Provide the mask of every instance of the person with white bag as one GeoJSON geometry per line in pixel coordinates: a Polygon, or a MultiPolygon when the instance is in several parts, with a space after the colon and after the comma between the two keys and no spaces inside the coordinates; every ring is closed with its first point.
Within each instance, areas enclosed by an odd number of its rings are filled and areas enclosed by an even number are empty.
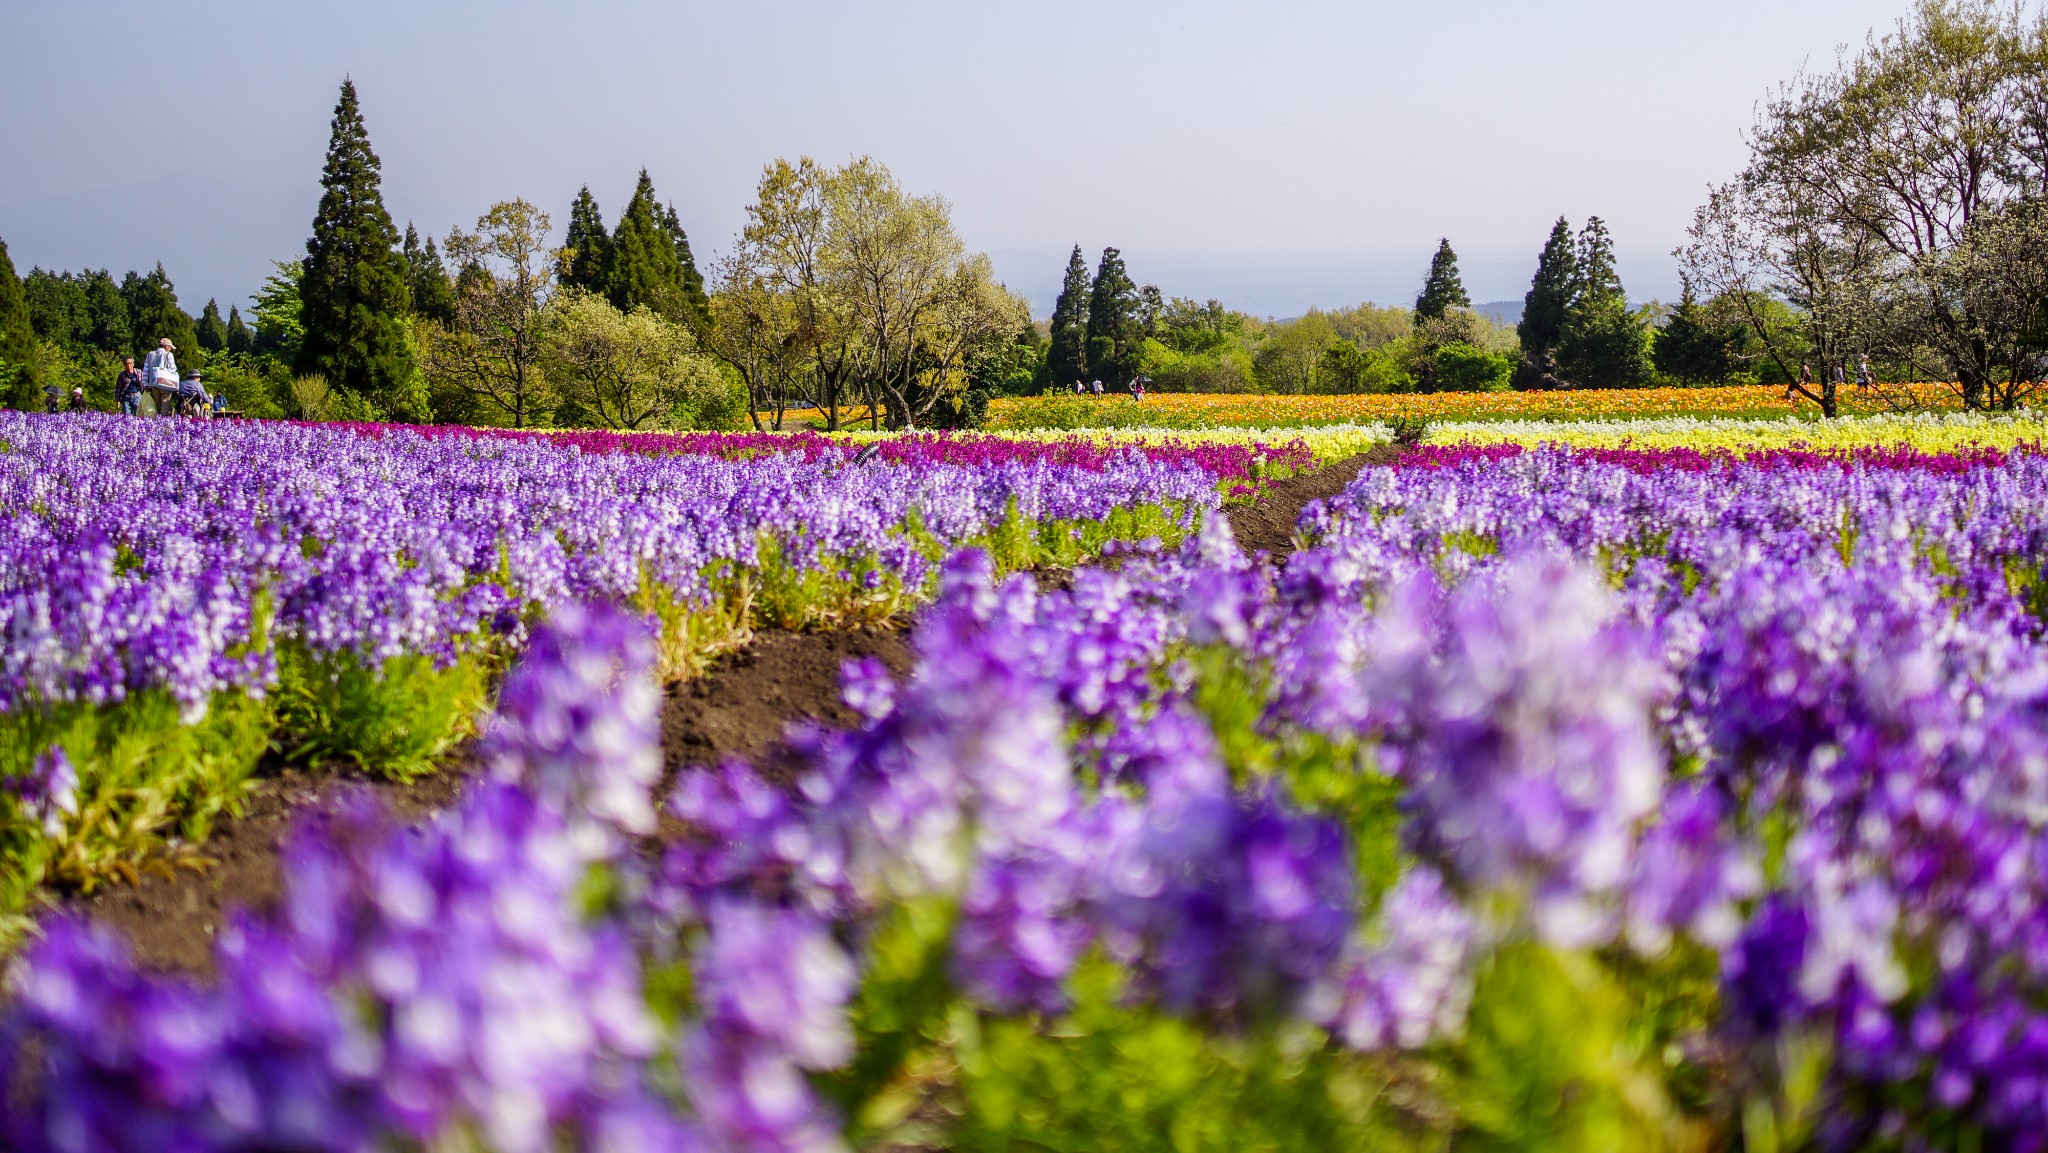
{"type": "Polygon", "coordinates": [[[142,370],[143,382],[161,412],[166,408],[164,398],[175,398],[179,383],[178,371],[174,355],[175,347],[168,337],[159,340],[159,346],[145,357],[142,370]]]}

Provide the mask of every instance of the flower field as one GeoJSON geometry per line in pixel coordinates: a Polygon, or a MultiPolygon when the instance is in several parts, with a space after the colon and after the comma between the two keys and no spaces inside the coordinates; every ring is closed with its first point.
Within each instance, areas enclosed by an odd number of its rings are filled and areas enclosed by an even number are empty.
{"type": "Polygon", "coordinates": [[[0,566],[9,860],[29,881],[95,876],[149,848],[106,830],[190,831],[228,807],[260,744],[413,773],[434,750],[364,748],[365,716],[436,701],[438,749],[474,723],[483,772],[449,811],[409,827],[365,797],[307,816],[285,848],[283,901],[221,934],[211,981],[147,973],[116,935],[68,916],[45,920],[18,960],[0,1029],[0,1139],[15,1149],[1692,1149],[2037,1148],[2048,1123],[2048,457],[1983,421],[1859,427],[1839,442],[1768,441],[1769,428],[1673,424],[1572,448],[1558,429],[1436,440],[1307,507],[1284,565],[1258,564],[1233,541],[1206,457],[905,441],[858,467],[838,442],[617,451],[526,437],[0,417],[7,562],[0,566]],[[843,673],[851,729],[804,728],[776,760],[692,770],[660,793],[660,688],[752,628],[870,619],[917,604],[908,676],[862,661],[843,673]],[[1023,569],[1083,559],[1115,542],[1123,557],[1051,588],[1023,569]]]}
{"type": "MultiPolygon", "coordinates": [[[[1817,416],[1815,405],[1800,399],[1787,400],[1782,385],[1749,385],[1694,388],[1334,395],[1225,394],[1150,394],[1141,402],[1125,397],[1086,398],[1058,395],[1030,398],[1000,398],[990,401],[990,428],[997,430],[1109,428],[1203,428],[1292,429],[1319,425],[1376,423],[1398,417],[1417,417],[1439,422],[1520,420],[1533,421],[1607,420],[1672,417],[1772,419],[1796,415],[1817,416]]],[[[1921,406],[1937,409],[1960,408],[1959,401],[1947,385],[1886,386],[1888,394],[1910,394],[1921,406]]],[[[1840,402],[1845,415],[1884,411],[1877,400],[1844,387],[1840,402]]]]}

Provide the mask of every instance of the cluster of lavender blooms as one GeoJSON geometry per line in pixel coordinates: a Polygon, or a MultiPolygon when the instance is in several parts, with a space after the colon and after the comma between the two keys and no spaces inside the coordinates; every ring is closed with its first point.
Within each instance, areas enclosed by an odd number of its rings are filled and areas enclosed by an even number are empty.
{"type": "Polygon", "coordinates": [[[371,438],[346,430],[276,424],[140,425],[87,414],[52,418],[7,413],[0,424],[0,638],[0,712],[38,701],[118,702],[142,689],[164,689],[196,715],[216,691],[261,688],[276,679],[269,649],[248,644],[256,632],[375,663],[406,652],[448,657],[485,637],[516,645],[532,612],[578,599],[625,600],[650,590],[682,606],[701,605],[770,564],[818,577],[821,616],[896,589],[921,590],[934,572],[932,550],[948,551],[1018,520],[1025,527],[1111,522],[1121,509],[1156,508],[1189,524],[1218,502],[1215,477],[1198,463],[1124,453],[1088,471],[1040,458],[953,464],[921,458],[850,469],[838,455],[768,454],[755,459],[606,453],[505,438],[433,438],[393,429],[371,438]]]}
{"type": "Polygon", "coordinates": [[[22,962],[6,1040],[8,1137],[26,1149],[181,1143],[187,1148],[355,1147],[465,1135],[492,1146],[831,1150],[844,1124],[815,1082],[864,1050],[852,1003],[892,910],[943,905],[951,993],[973,1012],[1043,1021],[1068,1009],[1085,964],[1113,964],[1132,1003],[1224,1033],[1310,1025],[1342,1049],[1384,1053],[1457,1045],[1492,949],[1520,943],[1604,955],[1718,957],[1725,1091],[1768,1084],[1789,1038],[1832,1042],[1824,1145],[1929,1141],[1962,1125],[2015,1149],[2048,1130],[2048,837],[2048,665],[2037,608],[2048,463],[2023,455],[1966,472],[1765,468],[1654,472],[1546,449],[1422,470],[1373,469],[1302,523],[1313,544],[1276,571],[1244,559],[1217,517],[1175,550],[1152,548],[1050,594],[968,550],[946,562],[914,636],[916,670],[900,684],[868,664],[847,671],[856,730],[799,734],[806,771],[782,789],[738,761],[686,776],[668,805],[687,827],[643,877],[626,841],[652,824],[646,635],[612,609],[561,611],[508,681],[485,745],[491,778],[430,830],[399,832],[351,808],[297,841],[285,914],[226,937],[218,989],[143,977],[95,931],[63,923],[22,962]],[[1398,876],[1364,868],[1369,830],[1334,785],[1383,779],[1400,797],[1398,876]],[[687,960],[692,996],[681,1021],[665,1027],[639,996],[643,967],[670,949],[687,960]],[[591,869],[629,877],[612,907],[584,900],[591,869]]]}

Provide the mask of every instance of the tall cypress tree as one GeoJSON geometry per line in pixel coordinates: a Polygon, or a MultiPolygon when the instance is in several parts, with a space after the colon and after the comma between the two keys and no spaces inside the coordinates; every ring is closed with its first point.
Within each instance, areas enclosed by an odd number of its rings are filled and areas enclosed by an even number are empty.
{"type": "Polygon", "coordinates": [[[1577,261],[1572,232],[1566,218],[1559,217],[1539,257],[1538,266],[1525,300],[1517,331],[1525,356],[1534,361],[1549,355],[1561,339],[1573,301],[1578,280],[1577,261]]]}
{"type": "Polygon", "coordinates": [[[610,244],[599,206],[586,185],[581,188],[570,210],[564,244],[557,263],[556,275],[559,286],[601,294],[607,292],[607,268],[610,244]]]}
{"type": "Polygon", "coordinates": [[[218,310],[216,301],[210,298],[194,328],[197,345],[209,353],[218,353],[226,351],[228,342],[228,328],[218,310]]]}
{"type": "Polygon", "coordinates": [[[169,338],[176,348],[181,367],[192,367],[201,355],[192,318],[179,306],[174,286],[160,263],[146,276],[129,272],[121,285],[121,294],[126,302],[130,329],[134,345],[126,353],[139,357],[156,348],[160,339],[169,338]]]}
{"type": "Polygon", "coordinates": [[[677,250],[647,171],[642,169],[636,189],[612,233],[607,273],[606,296],[623,313],[643,306],[671,320],[685,320],[689,310],[677,250]]]}
{"type": "Polygon", "coordinates": [[[1456,257],[1447,240],[1443,238],[1434,256],[1423,286],[1414,306],[1413,319],[1417,324],[1442,317],[1452,308],[1469,308],[1471,302],[1462,284],[1457,267],[1456,257]]]}
{"type": "Polygon", "coordinates": [[[1081,249],[1077,244],[1072,251],[1061,291],[1056,300],[1050,324],[1050,344],[1043,364],[1040,385],[1041,389],[1067,390],[1086,373],[1087,307],[1090,290],[1090,274],[1081,249]]]}
{"type": "Polygon", "coordinates": [[[229,353],[236,355],[246,355],[254,351],[254,334],[239,315],[238,306],[231,306],[227,327],[227,335],[226,346],[229,353]]]}
{"type": "Polygon", "coordinates": [[[32,410],[39,401],[39,384],[35,337],[22,280],[17,276],[4,240],[0,240],[0,401],[17,409],[32,410]]]}
{"type": "Polygon", "coordinates": [[[1138,334],[1138,293],[1116,248],[1108,247],[1103,251],[1090,294],[1086,325],[1087,343],[1087,371],[1090,379],[1100,379],[1107,387],[1121,387],[1135,376],[1136,341],[1138,334]]]}
{"type": "Polygon", "coordinates": [[[672,203],[667,208],[664,225],[675,248],[679,269],[679,282],[687,318],[692,319],[701,327],[710,324],[709,303],[702,276],[696,266],[688,239],[672,203]]]}
{"type": "Polygon", "coordinates": [[[403,319],[409,307],[406,264],[394,224],[381,199],[380,161],[372,150],[352,81],[345,79],[333,118],[330,143],[322,178],[323,193],[308,242],[301,284],[301,322],[305,331],[295,366],[300,373],[322,373],[331,385],[385,401],[398,397],[412,382],[415,371],[403,319]]]}
{"type": "Polygon", "coordinates": [[[414,314],[446,325],[454,322],[455,302],[452,284],[433,239],[429,237],[422,244],[413,225],[408,222],[403,247],[408,273],[408,293],[411,310],[414,314]]]}
{"type": "Polygon", "coordinates": [[[1626,298],[1616,269],[1612,240],[1604,221],[1593,215],[1579,233],[1573,306],[1582,310],[1608,304],[1625,304],[1626,298]]]}

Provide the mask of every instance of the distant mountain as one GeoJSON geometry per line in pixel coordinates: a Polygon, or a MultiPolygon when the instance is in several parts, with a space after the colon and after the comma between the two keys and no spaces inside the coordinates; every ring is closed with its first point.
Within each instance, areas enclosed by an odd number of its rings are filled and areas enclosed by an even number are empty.
{"type": "Polygon", "coordinates": [[[1519,324],[1525,303],[1520,300],[1490,302],[1476,305],[1474,310],[1500,324],[1511,326],[1519,324]]]}

